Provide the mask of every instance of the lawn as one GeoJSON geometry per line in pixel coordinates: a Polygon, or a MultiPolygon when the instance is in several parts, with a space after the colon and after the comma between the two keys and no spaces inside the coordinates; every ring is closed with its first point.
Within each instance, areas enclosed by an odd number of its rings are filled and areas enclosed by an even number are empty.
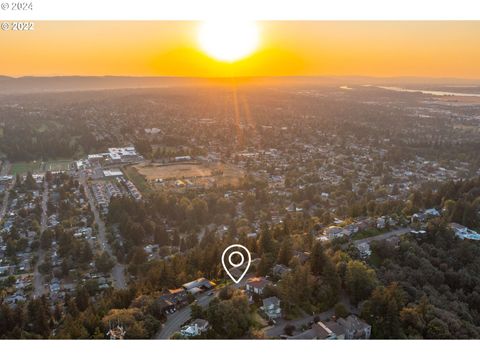
{"type": "Polygon", "coordinates": [[[259,314],[257,309],[255,309],[250,313],[251,317],[251,320],[253,324],[253,327],[257,329],[261,329],[267,326],[268,326],[268,321],[265,319],[259,314]]]}
{"type": "Polygon", "coordinates": [[[13,163],[11,169],[11,173],[14,175],[18,174],[22,175],[25,174],[30,171],[32,173],[41,171],[41,168],[42,162],[38,161],[34,162],[19,162],[13,163]]]}
{"type": "Polygon", "coordinates": [[[57,160],[53,161],[49,161],[45,162],[40,161],[26,162],[19,162],[13,163],[11,169],[11,173],[14,175],[18,174],[23,175],[30,171],[30,172],[35,173],[42,173],[48,171],[53,171],[51,172],[60,171],[65,171],[69,170],[72,163],[72,160],[57,160]]]}
{"type": "Polygon", "coordinates": [[[357,233],[356,234],[352,236],[352,240],[359,240],[375,236],[379,235],[388,231],[388,229],[382,229],[382,230],[375,228],[370,228],[357,233]]]}
{"type": "Polygon", "coordinates": [[[71,167],[72,161],[70,160],[59,160],[55,161],[49,161],[45,163],[44,162],[44,167],[43,167],[45,171],[53,171],[51,172],[60,171],[68,171],[71,167]]]}
{"type": "Polygon", "coordinates": [[[131,166],[127,166],[123,168],[124,173],[128,179],[134,183],[137,188],[142,194],[146,194],[152,190],[150,186],[144,176],[139,173],[135,167],[131,166]]]}

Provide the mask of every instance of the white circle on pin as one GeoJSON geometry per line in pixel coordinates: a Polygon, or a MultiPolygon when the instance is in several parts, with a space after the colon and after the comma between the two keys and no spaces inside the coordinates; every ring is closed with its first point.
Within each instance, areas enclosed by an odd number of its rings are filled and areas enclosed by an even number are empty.
{"type": "Polygon", "coordinates": [[[231,266],[235,267],[235,268],[240,266],[242,265],[244,261],[244,257],[242,253],[238,251],[235,251],[231,253],[228,258],[228,262],[229,262],[231,266]],[[238,263],[234,263],[232,260],[232,256],[234,255],[238,255],[242,258],[241,259],[238,263]]]}

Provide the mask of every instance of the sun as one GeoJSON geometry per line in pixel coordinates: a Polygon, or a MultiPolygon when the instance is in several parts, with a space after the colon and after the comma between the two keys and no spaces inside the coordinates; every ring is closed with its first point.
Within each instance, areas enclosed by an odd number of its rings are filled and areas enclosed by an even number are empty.
{"type": "Polygon", "coordinates": [[[214,59],[225,62],[233,62],[246,57],[253,53],[258,46],[259,42],[259,31],[256,23],[252,21],[226,21],[206,21],[201,24],[198,33],[198,38],[200,46],[205,53],[214,59]]]}

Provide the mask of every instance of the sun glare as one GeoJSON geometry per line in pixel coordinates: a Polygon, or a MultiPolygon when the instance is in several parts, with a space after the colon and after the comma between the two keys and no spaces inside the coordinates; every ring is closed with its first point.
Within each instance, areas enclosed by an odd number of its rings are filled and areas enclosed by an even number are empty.
{"type": "Polygon", "coordinates": [[[256,23],[252,21],[206,21],[201,24],[198,35],[200,46],[205,53],[217,60],[227,62],[233,62],[248,56],[257,48],[259,41],[259,32],[256,23]]]}

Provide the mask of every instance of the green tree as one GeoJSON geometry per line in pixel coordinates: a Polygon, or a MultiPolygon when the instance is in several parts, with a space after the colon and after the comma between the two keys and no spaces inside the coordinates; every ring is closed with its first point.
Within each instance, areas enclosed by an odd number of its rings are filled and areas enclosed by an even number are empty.
{"type": "Polygon", "coordinates": [[[247,297],[239,292],[236,292],[230,300],[221,301],[217,299],[212,300],[207,310],[207,318],[217,336],[221,338],[232,339],[238,339],[244,337],[247,333],[251,325],[248,301],[247,297]]]}
{"type": "Polygon", "coordinates": [[[274,241],[271,234],[269,226],[267,224],[263,224],[261,234],[259,240],[259,245],[258,247],[261,254],[265,254],[272,253],[274,250],[274,241]]]}
{"type": "Polygon", "coordinates": [[[334,310],[335,312],[335,316],[338,318],[346,318],[349,314],[349,312],[346,306],[342,303],[337,303],[335,306],[334,310]]]}
{"type": "Polygon", "coordinates": [[[110,272],[113,267],[115,263],[115,262],[109,254],[105,251],[100,254],[100,255],[96,257],[95,261],[95,265],[98,271],[102,273],[106,273],[110,272]]]}
{"type": "Polygon", "coordinates": [[[426,338],[431,339],[447,339],[451,338],[451,335],[448,328],[448,325],[443,321],[441,319],[435,318],[430,321],[427,325],[426,330],[426,338]]]}
{"type": "Polygon", "coordinates": [[[282,308],[290,315],[297,315],[300,309],[302,309],[309,312],[312,311],[312,302],[313,298],[312,294],[315,284],[315,280],[312,275],[311,275],[307,266],[299,266],[294,269],[283,277],[278,283],[277,287],[282,304],[282,308]]]}
{"type": "Polygon", "coordinates": [[[164,227],[165,226],[159,225],[158,224],[155,230],[155,242],[160,246],[166,246],[170,244],[170,242],[168,234],[164,227]]]}
{"type": "Polygon", "coordinates": [[[370,298],[364,305],[362,311],[362,316],[366,319],[371,322],[372,328],[372,334],[375,338],[384,339],[396,339],[404,337],[401,325],[400,316],[400,312],[404,305],[405,301],[405,294],[397,283],[392,283],[386,288],[382,286],[375,289],[370,298]]]}
{"type": "Polygon", "coordinates": [[[325,265],[326,259],[326,255],[325,255],[323,246],[321,242],[316,242],[313,246],[310,257],[310,265],[311,271],[313,275],[318,276],[322,274],[325,265]]]}
{"type": "Polygon", "coordinates": [[[278,264],[282,264],[288,266],[289,263],[293,255],[293,250],[291,238],[287,236],[282,242],[280,248],[278,255],[277,262],[278,264]]]}
{"type": "Polygon", "coordinates": [[[362,262],[355,260],[348,262],[345,277],[345,285],[353,303],[358,304],[359,302],[368,298],[375,287],[377,283],[376,275],[374,270],[370,268],[362,262]]]}

